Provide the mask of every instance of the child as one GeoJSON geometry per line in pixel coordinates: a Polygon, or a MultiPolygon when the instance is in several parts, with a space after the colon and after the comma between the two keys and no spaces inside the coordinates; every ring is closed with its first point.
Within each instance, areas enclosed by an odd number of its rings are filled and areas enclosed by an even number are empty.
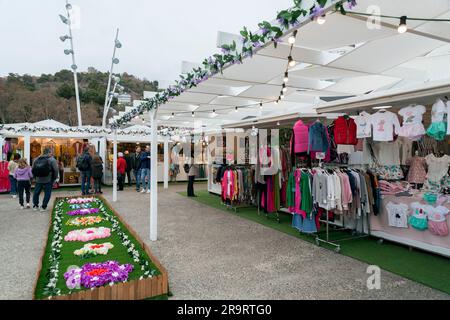
{"type": "Polygon", "coordinates": [[[18,162],[18,168],[14,171],[14,176],[17,181],[18,186],[19,202],[21,209],[25,209],[24,204],[24,199],[23,194],[25,190],[26,196],[27,208],[30,208],[30,198],[31,180],[33,177],[31,168],[28,164],[26,160],[22,158],[18,162]]]}

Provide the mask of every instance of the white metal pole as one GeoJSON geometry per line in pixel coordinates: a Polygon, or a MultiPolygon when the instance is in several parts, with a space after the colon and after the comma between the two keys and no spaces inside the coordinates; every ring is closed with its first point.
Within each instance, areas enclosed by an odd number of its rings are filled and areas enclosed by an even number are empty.
{"type": "Polygon", "coordinates": [[[31,156],[30,149],[31,141],[31,137],[29,133],[25,133],[24,138],[24,157],[31,166],[31,156]]]}
{"type": "Polygon", "coordinates": [[[117,200],[117,155],[117,129],[114,129],[113,151],[113,202],[116,202],[117,200]]]}
{"type": "Polygon", "coordinates": [[[2,136],[0,136],[0,161],[1,161],[5,160],[3,158],[3,151],[4,137],[2,136]]]}
{"type": "Polygon", "coordinates": [[[113,53],[111,61],[111,66],[110,68],[108,81],[106,93],[105,98],[104,109],[103,114],[102,127],[104,128],[106,127],[107,113],[108,115],[109,105],[111,104],[108,103],[110,90],[112,76],[114,64],[115,55],[116,51],[116,45],[118,38],[119,30],[117,27],[116,33],[116,37],[115,37],[113,53]]]}
{"type": "Polygon", "coordinates": [[[165,136],[164,139],[164,164],[163,168],[164,176],[164,189],[168,189],[169,173],[169,136],[165,136]]]}
{"type": "Polygon", "coordinates": [[[75,91],[76,99],[77,110],[78,126],[82,126],[81,108],[79,94],[77,75],[77,74],[74,49],[73,42],[73,38],[71,26],[71,22],[70,11],[67,6],[68,4],[68,0],[66,0],[66,8],[68,19],[69,34],[70,38],[70,42],[72,53],[71,52],[72,58],[72,69],[74,76],[75,91]]]}
{"type": "Polygon", "coordinates": [[[151,122],[151,178],[150,213],[150,241],[157,241],[157,227],[158,205],[158,189],[157,179],[158,181],[157,172],[157,161],[158,163],[157,154],[158,143],[157,136],[157,121],[156,116],[157,112],[156,109],[150,112],[151,122]]]}

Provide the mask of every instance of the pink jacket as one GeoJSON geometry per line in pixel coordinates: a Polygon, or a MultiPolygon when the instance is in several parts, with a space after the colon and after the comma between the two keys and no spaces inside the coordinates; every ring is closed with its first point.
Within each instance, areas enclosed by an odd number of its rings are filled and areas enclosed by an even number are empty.
{"type": "Polygon", "coordinates": [[[233,171],[231,170],[226,170],[224,173],[221,184],[222,186],[222,200],[224,201],[228,199],[233,200],[235,192],[234,188],[235,184],[235,176],[233,171]],[[228,177],[229,172],[230,173],[230,177],[228,177]]]}
{"type": "Polygon", "coordinates": [[[291,145],[294,149],[294,153],[298,153],[307,152],[308,148],[309,130],[308,126],[304,124],[302,120],[298,120],[295,124],[293,128],[293,140],[294,138],[293,145],[291,142],[291,145]]]}
{"type": "Polygon", "coordinates": [[[349,204],[352,203],[352,193],[350,184],[348,176],[345,174],[338,173],[338,175],[341,180],[341,198],[343,210],[348,210],[349,208],[349,204]]]}

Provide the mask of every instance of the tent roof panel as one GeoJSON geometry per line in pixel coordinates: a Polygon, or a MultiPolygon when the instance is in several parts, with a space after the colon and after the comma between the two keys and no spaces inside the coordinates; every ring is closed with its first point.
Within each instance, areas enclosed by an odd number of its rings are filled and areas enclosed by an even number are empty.
{"type": "Polygon", "coordinates": [[[405,33],[369,42],[346,55],[336,60],[329,65],[333,67],[354,70],[362,72],[375,73],[380,73],[403,63],[418,56],[424,55],[436,48],[446,44],[443,42],[419,36],[409,33],[405,33]]]}
{"type": "Polygon", "coordinates": [[[373,91],[386,86],[394,84],[402,80],[401,79],[379,75],[367,75],[369,76],[355,77],[343,79],[338,82],[334,85],[327,88],[327,90],[341,93],[352,94],[363,94],[369,91],[373,91]]]}

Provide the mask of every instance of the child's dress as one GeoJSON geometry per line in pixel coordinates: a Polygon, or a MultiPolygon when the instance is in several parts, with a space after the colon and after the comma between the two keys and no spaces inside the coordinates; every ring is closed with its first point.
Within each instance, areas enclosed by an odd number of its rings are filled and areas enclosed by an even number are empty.
{"type": "Polygon", "coordinates": [[[398,112],[403,118],[403,124],[399,131],[399,136],[406,137],[412,140],[416,141],[420,139],[425,134],[425,130],[424,126],[422,122],[423,118],[423,114],[426,112],[426,108],[420,104],[415,106],[410,106],[403,108],[398,112]]]}

